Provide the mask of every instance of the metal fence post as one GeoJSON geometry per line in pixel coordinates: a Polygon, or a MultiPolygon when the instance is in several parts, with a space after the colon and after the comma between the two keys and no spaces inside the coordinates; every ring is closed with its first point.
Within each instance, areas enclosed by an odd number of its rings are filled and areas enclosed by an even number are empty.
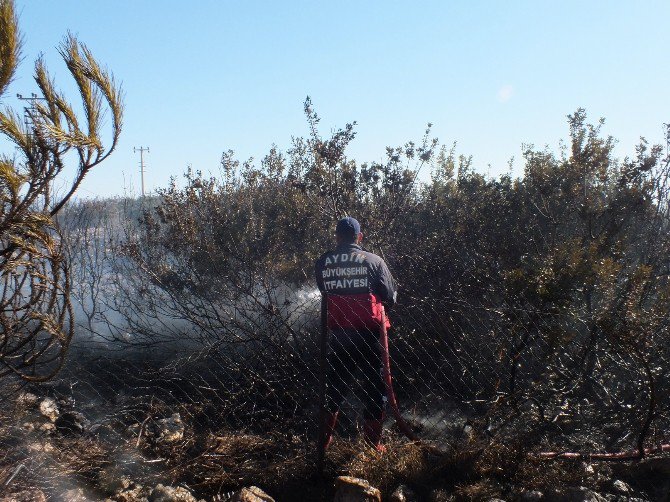
{"type": "Polygon", "coordinates": [[[325,436],[326,432],[325,427],[326,399],[326,377],[327,355],[327,294],[322,292],[321,305],[321,316],[319,346],[319,368],[318,372],[319,382],[319,424],[317,442],[317,474],[323,475],[325,452],[325,436]]]}

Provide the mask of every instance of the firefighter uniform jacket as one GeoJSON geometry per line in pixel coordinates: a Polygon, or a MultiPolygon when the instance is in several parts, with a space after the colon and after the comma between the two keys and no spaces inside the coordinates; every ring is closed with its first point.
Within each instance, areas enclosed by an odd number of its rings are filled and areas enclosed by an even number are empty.
{"type": "Polygon", "coordinates": [[[357,244],[343,244],[321,256],[315,264],[316,281],[321,293],[326,295],[328,303],[328,327],[332,329],[357,329],[366,328],[376,330],[381,326],[382,318],[386,318],[386,324],[389,328],[388,318],[384,316],[384,304],[391,306],[395,303],[397,294],[395,281],[383,259],[372,253],[364,251],[357,244]]]}

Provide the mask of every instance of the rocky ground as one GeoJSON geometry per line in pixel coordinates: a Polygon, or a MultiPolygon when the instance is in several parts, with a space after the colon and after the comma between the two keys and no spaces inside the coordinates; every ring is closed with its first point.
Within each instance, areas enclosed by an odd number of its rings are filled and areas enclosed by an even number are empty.
{"type": "Polygon", "coordinates": [[[270,501],[275,500],[433,502],[471,500],[598,502],[607,501],[669,500],[670,494],[670,457],[649,458],[636,462],[602,463],[579,461],[551,461],[520,457],[512,446],[480,446],[474,437],[464,437],[447,452],[437,453],[402,440],[390,430],[387,452],[382,455],[365,447],[360,441],[337,438],[328,452],[324,475],[316,477],[311,447],[303,438],[277,435],[271,437],[231,431],[205,435],[194,430],[178,410],[162,409],[141,419],[106,421],[85,416],[86,407],[53,395],[25,392],[18,394],[12,408],[0,417],[0,502],[16,502],[49,500],[74,502],[97,501],[121,502],[270,501]]]}

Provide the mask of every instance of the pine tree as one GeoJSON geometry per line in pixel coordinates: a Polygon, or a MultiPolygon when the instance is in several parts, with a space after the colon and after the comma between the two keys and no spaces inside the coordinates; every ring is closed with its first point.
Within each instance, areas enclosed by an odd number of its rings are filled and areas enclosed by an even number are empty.
{"type": "MultiPolygon", "coordinates": [[[[34,77],[39,91],[30,102],[23,116],[7,107],[0,111],[0,132],[16,146],[16,151],[0,155],[0,376],[15,375],[28,381],[44,381],[54,376],[62,365],[73,334],[73,317],[69,298],[70,281],[63,240],[54,218],[75,192],[88,172],[107,158],[115,150],[121,129],[123,109],[121,91],[110,73],[100,66],[88,48],[69,34],[60,45],[59,52],[76,83],[83,103],[83,117],[79,117],[66,97],[56,89],[41,57],[36,61],[34,77]],[[77,159],[76,175],[60,196],[55,193],[54,185],[63,186],[61,174],[72,159],[77,159]],[[108,110],[111,119],[109,147],[103,144],[103,117],[108,110]]],[[[20,60],[21,38],[13,0],[0,0],[0,101],[7,92],[20,60]]]]}

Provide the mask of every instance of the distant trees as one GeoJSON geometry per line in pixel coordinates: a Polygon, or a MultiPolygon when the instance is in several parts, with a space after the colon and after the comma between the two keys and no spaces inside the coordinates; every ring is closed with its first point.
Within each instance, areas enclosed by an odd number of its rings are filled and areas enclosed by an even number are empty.
{"type": "MultiPolygon", "coordinates": [[[[109,73],[99,65],[87,47],[68,34],[60,47],[60,53],[77,85],[82,101],[84,116],[80,119],[68,99],[57,90],[41,58],[35,64],[35,79],[40,95],[32,99],[23,116],[7,108],[0,112],[0,132],[15,145],[16,150],[0,156],[0,376],[15,375],[25,380],[40,381],[51,378],[61,365],[72,336],[73,323],[69,297],[71,285],[62,239],[54,218],[72,196],[88,172],[107,158],[116,146],[122,126],[122,107],[120,90],[109,73]],[[64,191],[54,186],[67,164],[72,161],[77,163],[76,175],[64,191]],[[107,108],[111,122],[106,130],[102,123],[107,108]],[[111,137],[106,147],[102,139],[106,134],[111,137]]],[[[21,40],[13,0],[0,0],[0,97],[6,93],[19,62],[21,40]]]]}

